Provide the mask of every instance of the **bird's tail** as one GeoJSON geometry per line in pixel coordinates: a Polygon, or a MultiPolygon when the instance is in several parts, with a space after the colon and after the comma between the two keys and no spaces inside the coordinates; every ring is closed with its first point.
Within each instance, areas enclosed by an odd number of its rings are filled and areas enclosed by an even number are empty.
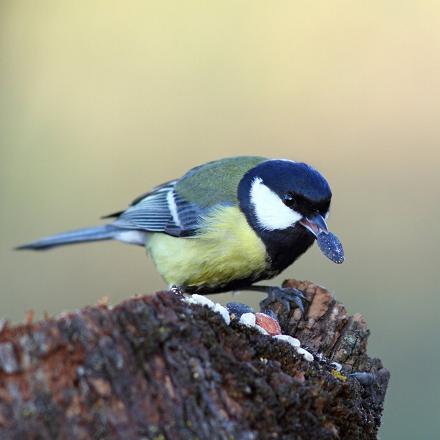
{"type": "Polygon", "coordinates": [[[116,238],[117,234],[121,232],[120,228],[117,227],[110,224],[101,226],[80,229],[66,232],[43,238],[27,244],[22,245],[16,248],[18,250],[44,250],[59,246],[70,244],[107,240],[116,238]]]}

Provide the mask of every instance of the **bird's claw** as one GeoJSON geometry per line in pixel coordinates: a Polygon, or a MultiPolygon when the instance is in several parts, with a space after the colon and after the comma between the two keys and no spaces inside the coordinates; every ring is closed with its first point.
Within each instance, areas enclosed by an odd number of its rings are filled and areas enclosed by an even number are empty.
{"type": "Polygon", "coordinates": [[[299,289],[294,288],[270,287],[268,290],[268,296],[269,300],[274,302],[277,301],[283,304],[289,313],[291,308],[291,303],[294,303],[301,311],[304,315],[304,302],[308,303],[309,301],[303,294],[299,289]]]}
{"type": "Polygon", "coordinates": [[[185,293],[183,288],[179,286],[174,285],[170,285],[172,286],[169,286],[169,291],[177,295],[183,295],[185,293]]]}

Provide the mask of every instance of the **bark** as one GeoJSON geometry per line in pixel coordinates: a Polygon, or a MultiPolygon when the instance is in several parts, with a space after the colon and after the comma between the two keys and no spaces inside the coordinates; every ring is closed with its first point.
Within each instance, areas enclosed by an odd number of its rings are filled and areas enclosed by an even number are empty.
{"type": "Polygon", "coordinates": [[[369,359],[366,352],[368,332],[365,322],[360,315],[349,316],[343,306],[335,301],[326,290],[311,283],[289,280],[289,285],[301,288],[311,302],[304,318],[297,309],[288,314],[277,304],[263,305],[278,311],[283,332],[296,336],[316,356],[313,362],[306,361],[292,346],[261,334],[254,328],[244,327],[234,320],[228,326],[220,315],[206,307],[187,304],[180,295],[168,292],[130,299],[113,308],[103,305],[91,307],[53,319],[12,327],[4,325],[0,334],[0,439],[240,439],[371,439],[377,436],[389,374],[378,359],[369,359]],[[343,364],[341,372],[331,361],[343,364]]]}

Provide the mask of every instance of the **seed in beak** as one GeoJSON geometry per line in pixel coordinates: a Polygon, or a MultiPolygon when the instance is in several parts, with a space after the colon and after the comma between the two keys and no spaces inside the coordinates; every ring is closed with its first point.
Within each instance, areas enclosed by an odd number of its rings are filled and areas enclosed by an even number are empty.
{"type": "Polygon", "coordinates": [[[317,236],[317,242],[320,249],[325,256],[335,263],[340,264],[344,261],[344,251],[341,243],[337,236],[330,232],[325,232],[321,231],[317,236]]]}

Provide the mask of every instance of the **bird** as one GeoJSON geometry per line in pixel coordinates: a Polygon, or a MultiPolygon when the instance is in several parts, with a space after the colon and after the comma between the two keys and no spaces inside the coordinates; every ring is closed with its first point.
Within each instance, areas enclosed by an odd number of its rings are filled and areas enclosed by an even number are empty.
{"type": "MultiPolygon", "coordinates": [[[[293,263],[312,246],[315,240],[324,234],[330,234],[326,221],[329,215],[332,193],[327,180],[311,165],[286,159],[274,159],[257,156],[235,156],[216,160],[194,167],[180,178],[163,183],[135,199],[127,209],[102,217],[110,222],[103,225],[75,230],[43,238],[18,247],[19,250],[43,250],[69,244],[109,240],[114,240],[144,247],[151,256],[159,273],[170,287],[189,294],[195,293],[204,295],[229,291],[247,290],[265,292],[270,299],[282,301],[289,309],[291,304],[303,310],[304,295],[296,289],[254,284],[273,278],[293,263]]],[[[335,238],[336,247],[341,243],[335,238]]],[[[326,244],[331,241],[327,235],[326,244]]]]}

